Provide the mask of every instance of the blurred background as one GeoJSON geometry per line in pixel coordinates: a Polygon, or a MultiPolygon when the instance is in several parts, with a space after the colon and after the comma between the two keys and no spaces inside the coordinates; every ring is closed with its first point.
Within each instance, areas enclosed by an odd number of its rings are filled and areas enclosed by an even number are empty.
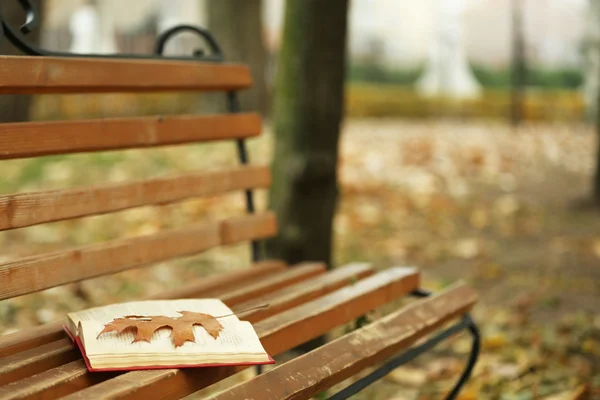
{"type": "MultiPolygon", "coordinates": [[[[523,119],[527,121],[579,121],[586,117],[586,99],[592,103],[593,95],[585,84],[584,76],[594,76],[591,45],[595,20],[586,12],[589,6],[586,0],[465,0],[445,2],[426,0],[415,3],[405,0],[353,0],[350,5],[348,48],[350,56],[348,75],[349,92],[347,101],[349,117],[397,117],[422,119],[448,116],[505,119],[510,107],[511,71],[515,61],[527,64],[522,83],[529,91],[522,105],[523,119]],[[452,104],[447,104],[439,97],[448,97],[452,104]]],[[[207,0],[132,0],[125,5],[117,0],[45,0],[44,27],[41,42],[43,47],[61,51],[115,53],[150,53],[156,34],[177,23],[209,25],[211,19],[216,26],[211,29],[219,36],[226,36],[227,27],[217,10],[209,11],[207,0]],[[96,12],[89,16],[90,3],[96,12]]],[[[254,34],[248,38],[238,35],[236,42],[247,41],[246,50],[230,51],[229,59],[247,58],[242,53],[252,53],[252,63],[264,66],[267,88],[272,86],[281,39],[284,0],[263,0],[255,19],[261,26],[243,26],[236,30],[254,34]],[[256,44],[256,34],[261,34],[262,44],[256,44]]],[[[183,53],[194,45],[196,39],[183,35],[171,47],[172,53],[183,53]]]]}
{"type": "MultiPolygon", "coordinates": [[[[460,399],[565,399],[584,384],[600,386],[600,176],[597,172],[597,108],[600,101],[600,0],[350,0],[348,4],[347,54],[343,76],[343,110],[337,172],[340,195],[333,225],[332,267],[353,261],[372,261],[375,266],[414,265],[424,269],[427,289],[437,290],[460,278],[471,283],[482,296],[474,314],[484,333],[483,353],[470,384],[460,399]]],[[[250,142],[252,161],[271,164],[275,154],[278,85],[277,73],[288,60],[281,53],[285,20],[285,0],[44,0],[40,37],[30,37],[44,48],[75,53],[150,54],[157,34],[178,23],[207,26],[222,45],[227,60],[250,64],[256,87],[242,96],[242,108],[263,113],[265,135],[250,142]]],[[[193,170],[236,163],[233,144],[205,145],[60,156],[2,162],[0,189],[2,194],[138,179],[176,171],[193,170]]],[[[60,318],[67,311],[153,293],[214,272],[248,266],[249,248],[241,246],[152,267],[57,288],[0,303],[0,334],[60,318]]],[[[180,206],[147,207],[119,213],[0,232],[0,263],[44,251],[146,234],[243,209],[240,196],[186,201],[180,206]]],[[[73,95],[0,98],[0,120],[7,121],[67,119],[216,111],[221,100],[209,94],[174,94],[152,95],[73,95]]],[[[362,399],[437,399],[461,371],[468,343],[459,339],[402,368],[360,395],[362,399]]],[[[190,54],[203,43],[185,33],[169,43],[167,54],[190,54]]],[[[2,12],[23,21],[16,0],[13,11],[6,1],[2,12]]],[[[269,207],[268,193],[259,192],[259,207],[269,207]]],[[[15,54],[5,43],[1,52],[15,54]]]]}

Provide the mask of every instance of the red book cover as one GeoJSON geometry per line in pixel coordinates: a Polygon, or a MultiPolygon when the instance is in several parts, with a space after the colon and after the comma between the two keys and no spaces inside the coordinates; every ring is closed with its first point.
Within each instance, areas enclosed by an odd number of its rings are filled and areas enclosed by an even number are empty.
{"type": "Polygon", "coordinates": [[[269,361],[261,362],[239,363],[228,363],[208,364],[208,363],[193,365],[188,364],[184,365],[176,365],[166,366],[162,365],[156,366],[137,366],[117,368],[95,368],[91,367],[89,360],[86,354],[85,349],[79,337],[74,337],[70,331],[64,325],[63,328],[73,342],[79,349],[86,365],[90,372],[124,371],[144,370],[163,369],[175,369],[190,368],[211,367],[234,366],[248,366],[261,365],[274,364],[275,362],[269,354],[269,361]]]}

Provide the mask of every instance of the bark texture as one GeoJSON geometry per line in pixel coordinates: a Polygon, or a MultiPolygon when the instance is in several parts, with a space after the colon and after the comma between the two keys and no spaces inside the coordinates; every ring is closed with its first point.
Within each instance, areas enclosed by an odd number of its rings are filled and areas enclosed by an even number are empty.
{"type": "Polygon", "coordinates": [[[291,264],[303,261],[322,261],[332,266],[332,228],[338,195],[337,173],[339,137],[343,112],[348,0],[288,0],[286,4],[284,32],[277,71],[273,116],[276,145],[273,166],[273,183],[270,193],[270,205],[277,215],[280,229],[277,237],[267,243],[268,256],[285,260],[291,264]]]}
{"type": "Polygon", "coordinates": [[[241,93],[240,100],[242,110],[259,112],[263,114],[267,113],[268,96],[266,83],[267,57],[263,36],[262,11],[262,0],[212,0],[207,2],[208,27],[221,46],[227,61],[242,62],[250,67],[253,78],[253,87],[241,93]]]}

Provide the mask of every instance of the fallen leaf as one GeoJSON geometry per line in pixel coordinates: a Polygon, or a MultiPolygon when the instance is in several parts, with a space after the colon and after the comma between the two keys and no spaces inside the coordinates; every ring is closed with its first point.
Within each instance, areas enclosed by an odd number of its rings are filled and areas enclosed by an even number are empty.
{"type": "Polygon", "coordinates": [[[489,216],[485,209],[479,208],[474,210],[473,210],[469,216],[469,221],[471,226],[475,228],[480,230],[486,227],[489,223],[489,216]]]}
{"type": "Polygon", "coordinates": [[[430,363],[427,369],[427,381],[440,380],[447,379],[459,375],[463,366],[461,361],[455,358],[450,358],[446,357],[444,358],[436,359],[430,363]]]}
{"type": "Polygon", "coordinates": [[[520,205],[516,197],[511,195],[506,195],[501,197],[495,201],[494,206],[499,213],[504,217],[512,216],[514,214],[520,209],[520,205]]]}
{"type": "Polygon", "coordinates": [[[484,265],[481,267],[481,276],[486,279],[493,280],[498,279],[503,275],[504,271],[502,267],[496,264],[493,263],[489,263],[484,265]]]}
{"type": "Polygon", "coordinates": [[[216,318],[208,314],[185,311],[179,311],[182,316],[178,318],[174,318],[162,316],[140,316],[132,315],[114,319],[113,321],[105,325],[104,329],[99,334],[99,336],[105,333],[114,332],[121,333],[129,329],[135,329],[136,335],[133,342],[145,341],[149,342],[154,332],[161,328],[167,327],[172,329],[171,335],[175,347],[181,346],[187,341],[195,341],[193,329],[194,324],[203,326],[210,335],[216,339],[223,327],[216,318]]]}
{"type": "Polygon", "coordinates": [[[600,348],[595,340],[591,339],[585,339],[581,347],[583,352],[590,354],[595,354],[599,352],[600,348]]]}
{"type": "Polygon", "coordinates": [[[468,390],[463,390],[459,395],[458,400],[475,400],[479,398],[479,393],[473,389],[466,389],[468,390]]]}
{"type": "Polygon", "coordinates": [[[400,367],[390,372],[386,377],[386,379],[392,382],[413,388],[417,388],[422,386],[427,380],[427,375],[426,371],[420,369],[408,367],[400,367]]]}
{"type": "Polygon", "coordinates": [[[483,347],[486,349],[495,349],[500,348],[507,345],[508,341],[505,335],[499,332],[495,333],[484,336],[483,343],[483,347]]]}
{"type": "Polygon", "coordinates": [[[597,258],[600,258],[600,239],[595,239],[592,243],[592,251],[597,258]]]}
{"type": "Polygon", "coordinates": [[[476,239],[469,238],[465,238],[460,240],[454,245],[453,252],[456,256],[465,259],[472,259],[476,257],[480,254],[480,245],[476,239]]]}

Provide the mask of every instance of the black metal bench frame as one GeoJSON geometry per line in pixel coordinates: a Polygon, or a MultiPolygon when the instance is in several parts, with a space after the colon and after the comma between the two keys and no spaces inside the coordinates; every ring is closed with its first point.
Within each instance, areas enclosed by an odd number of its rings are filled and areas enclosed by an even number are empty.
{"type": "MultiPolygon", "coordinates": [[[[190,25],[177,25],[160,34],[155,43],[154,55],[122,54],[76,54],[46,50],[28,43],[25,36],[39,27],[39,11],[30,0],[17,0],[23,8],[26,14],[26,22],[17,30],[5,23],[0,9],[0,43],[7,39],[24,54],[34,56],[107,58],[124,59],[149,59],[174,60],[196,62],[221,62],[225,60],[223,53],[217,41],[207,29],[190,25]],[[191,32],[196,34],[204,40],[210,51],[196,50],[193,56],[168,56],[164,55],[165,46],[169,40],[182,32],[191,32]]],[[[375,370],[329,398],[331,400],[340,400],[347,399],[383,377],[396,368],[412,360],[421,354],[432,349],[438,344],[464,330],[472,336],[472,348],[464,370],[457,382],[446,398],[455,399],[470,377],[479,355],[480,349],[480,332],[471,317],[468,313],[463,315],[461,320],[439,333],[422,344],[413,347],[390,360],[375,370]]],[[[227,108],[230,113],[241,112],[237,92],[228,92],[227,97],[227,108]]],[[[249,164],[249,158],[245,139],[237,139],[238,158],[241,164],[249,164]]],[[[255,212],[253,190],[246,190],[246,211],[251,214],[255,212]]],[[[251,243],[253,261],[260,261],[262,257],[260,245],[256,240],[251,243]]],[[[432,293],[422,290],[417,290],[411,294],[416,297],[427,297],[432,293]]],[[[259,366],[258,373],[262,372],[259,366]]]]}

